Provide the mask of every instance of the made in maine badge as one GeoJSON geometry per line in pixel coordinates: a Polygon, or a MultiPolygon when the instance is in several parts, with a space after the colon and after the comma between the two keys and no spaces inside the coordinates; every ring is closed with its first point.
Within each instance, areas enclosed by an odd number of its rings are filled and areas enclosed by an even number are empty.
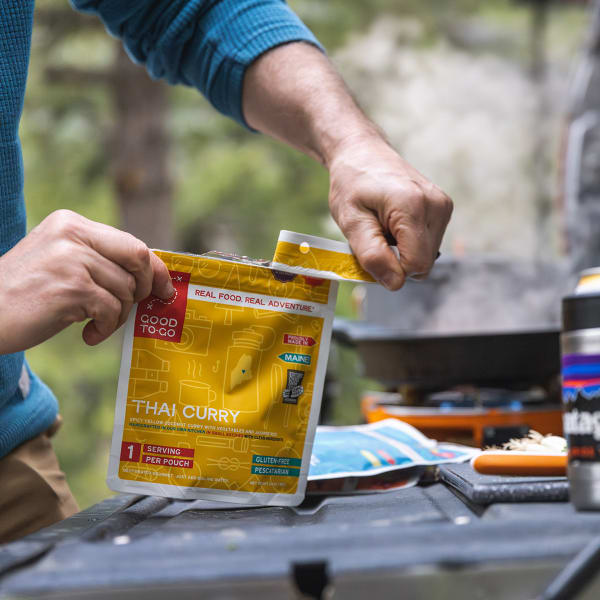
{"type": "Polygon", "coordinates": [[[278,358],[283,361],[287,363],[292,363],[296,364],[309,365],[311,364],[311,356],[306,354],[290,353],[286,353],[279,354],[278,358]]]}

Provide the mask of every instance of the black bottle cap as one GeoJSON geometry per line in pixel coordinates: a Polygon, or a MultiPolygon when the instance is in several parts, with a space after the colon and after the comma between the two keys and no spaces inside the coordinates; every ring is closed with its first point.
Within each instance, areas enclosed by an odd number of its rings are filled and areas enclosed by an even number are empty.
{"type": "Polygon", "coordinates": [[[571,331],[594,328],[600,328],[600,294],[582,294],[578,295],[572,295],[564,297],[562,303],[562,313],[563,331],[571,331]]]}

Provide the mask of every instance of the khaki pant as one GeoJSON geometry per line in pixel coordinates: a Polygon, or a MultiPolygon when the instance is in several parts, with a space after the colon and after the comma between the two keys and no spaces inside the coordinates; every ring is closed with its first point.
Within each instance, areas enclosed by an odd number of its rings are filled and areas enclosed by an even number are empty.
{"type": "Polygon", "coordinates": [[[70,490],[52,447],[50,439],[60,427],[61,421],[60,416],[53,426],[45,432],[19,446],[0,460],[0,543],[12,541],[63,519],[79,511],[77,504],[70,490]]]}

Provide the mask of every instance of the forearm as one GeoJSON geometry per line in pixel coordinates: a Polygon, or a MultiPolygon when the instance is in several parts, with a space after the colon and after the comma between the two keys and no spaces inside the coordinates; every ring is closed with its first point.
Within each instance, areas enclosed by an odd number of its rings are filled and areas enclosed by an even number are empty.
{"type": "Polygon", "coordinates": [[[246,72],[243,89],[243,110],[246,121],[253,128],[290,145],[311,156],[327,167],[342,148],[363,138],[383,140],[383,136],[356,104],[344,82],[325,55],[316,48],[306,43],[290,43],[276,48],[264,54],[250,66],[246,72]]]}

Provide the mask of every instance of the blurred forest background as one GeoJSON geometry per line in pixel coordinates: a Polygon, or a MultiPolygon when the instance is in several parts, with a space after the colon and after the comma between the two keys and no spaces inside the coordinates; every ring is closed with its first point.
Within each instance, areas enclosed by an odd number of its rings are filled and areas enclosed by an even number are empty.
{"type": "MultiPolygon", "coordinates": [[[[566,111],[569,72],[583,38],[588,13],[582,3],[555,2],[546,16],[531,2],[495,0],[290,0],[290,4],[321,39],[365,110],[379,123],[402,154],[455,199],[455,214],[442,250],[449,255],[494,252],[522,257],[559,256],[562,250],[557,212],[557,166],[566,111]]],[[[38,0],[26,105],[21,130],[26,169],[26,197],[30,229],[56,208],[70,208],[90,218],[132,231],[152,246],[198,252],[214,249],[270,258],[280,228],[333,237],[340,236],[327,210],[328,178],[326,171],[311,160],[260,135],[252,134],[216,113],[196,91],[150,81],[144,70],[131,64],[117,41],[107,35],[98,20],[72,12],[66,0],[38,0]]],[[[118,335],[96,348],[87,348],[80,339],[81,327],[73,327],[28,353],[29,362],[58,395],[65,424],[54,444],[82,509],[111,493],[104,484],[112,424],[121,341],[118,335]]],[[[363,381],[347,381],[332,414],[336,423],[357,421],[358,398],[363,381]]],[[[338,308],[342,314],[351,315],[350,288],[343,288],[338,308]]],[[[340,350],[335,357],[354,370],[354,356],[340,350]]]]}

